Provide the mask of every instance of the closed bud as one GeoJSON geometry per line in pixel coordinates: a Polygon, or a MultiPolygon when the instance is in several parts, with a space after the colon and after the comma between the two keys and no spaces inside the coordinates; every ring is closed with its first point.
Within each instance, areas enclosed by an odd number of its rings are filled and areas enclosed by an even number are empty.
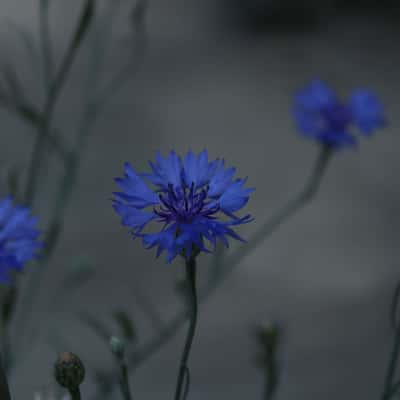
{"type": "Polygon", "coordinates": [[[125,347],[123,341],[118,338],[114,336],[112,336],[110,340],[110,348],[112,352],[117,358],[122,359],[124,356],[125,347]]]}
{"type": "Polygon", "coordinates": [[[72,353],[68,352],[62,352],[59,356],[55,366],[54,372],[55,378],[60,385],[66,388],[71,391],[77,390],[84,379],[85,375],[85,369],[83,364],[79,357],[72,353]]]}

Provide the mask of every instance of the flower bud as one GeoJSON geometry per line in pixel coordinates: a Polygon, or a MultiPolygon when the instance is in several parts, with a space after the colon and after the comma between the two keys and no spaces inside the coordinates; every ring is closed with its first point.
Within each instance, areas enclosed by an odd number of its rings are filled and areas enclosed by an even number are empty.
{"type": "Polygon", "coordinates": [[[71,391],[74,391],[79,388],[80,384],[83,382],[85,375],[85,369],[83,364],[79,357],[72,353],[68,352],[62,352],[59,356],[55,366],[54,372],[55,378],[60,385],[66,388],[71,391]]]}
{"type": "Polygon", "coordinates": [[[118,338],[114,336],[112,336],[109,343],[111,351],[118,359],[122,359],[124,356],[125,347],[123,342],[118,338]]]}

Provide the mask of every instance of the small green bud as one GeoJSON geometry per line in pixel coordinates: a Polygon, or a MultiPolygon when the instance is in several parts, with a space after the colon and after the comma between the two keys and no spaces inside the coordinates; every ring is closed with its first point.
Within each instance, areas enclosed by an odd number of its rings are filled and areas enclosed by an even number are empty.
{"type": "Polygon", "coordinates": [[[110,348],[112,352],[117,358],[121,359],[124,357],[125,347],[123,341],[118,338],[114,336],[112,336],[109,343],[110,344],[110,348]]]}
{"type": "Polygon", "coordinates": [[[85,375],[85,369],[83,364],[79,357],[72,353],[68,352],[64,352],[59,355],[57,362],[55,364],[54,372],[55,378],[60,385],[66,388],[71,391],[77,390],[84,379],[85,375]]]}

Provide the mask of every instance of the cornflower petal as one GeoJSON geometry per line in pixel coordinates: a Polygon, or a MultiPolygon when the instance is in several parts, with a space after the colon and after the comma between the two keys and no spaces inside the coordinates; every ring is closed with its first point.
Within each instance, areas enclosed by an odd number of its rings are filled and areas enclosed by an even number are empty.
{"type": "Polygon", "coordinates": [[[254,188],[245,188],[244,186],[247,180],[247,179],[242,180],[238,179],[230,184],[226,189],[221,196],[218,201],[222,211],[228,213],[232,213],[237,211],[244,207],[247,203],[249,199],[250,193],[254,192],[254,188]]]}
{"type": "Polygon", "coordinates": [[[225,169],[225,163],[222,159],[217,167],[215,172],[210,180],[209,187],[209,191],[208,193],[210,197],[217,197],[221,195],[226,189],[231,182],[233,177],[236,172],[236,168],[232,167],[232,168],[225,169]]]}
{"type": "Polygon", "coordinates": [[[122,224],[125,226],[127,226],[139,231],[143,229],[145,225],[146,225],[152,220],[156,218],[156,216],[153,212],[149,212],[138,209],[130,205],[125,204],[114,200],[113,206],[115,211],[120,215],[122,224]]]}
{"type": "Polygon", "coordinates": [[[115,178],[116,182],[123,191],[114,193],[116,196],[132,205],[137,208],[143,208],[152,205],[158,204],[159,202],[158,196],[146,185],[141,176],[138,175],[133,168],[129,163],[125,163],[125,178],[115,178]]]}
{"type": "Polygon", "coordinates": [[[371,91],[364,89],[359,89],[354,92],[350,99],[350,104],[349,106],[352,111],[354,120],[360,131],[366,135],[371,135],[376,129],[385,125],[384,107],[376,95],[371,91]]]}

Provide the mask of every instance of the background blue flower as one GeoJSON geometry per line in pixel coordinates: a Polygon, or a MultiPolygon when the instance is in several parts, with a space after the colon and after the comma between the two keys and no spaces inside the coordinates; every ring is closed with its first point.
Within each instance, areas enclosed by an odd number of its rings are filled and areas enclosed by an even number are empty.
{"type": "Polygon", "coordinates": [[[325,145],[335,148],[341,148],[347,146],[353,146],[358,142],[352,131],[352,127],[356,127],[365,135],[371,135],[376,129],[385,125],[384,111],[383,106],[375,94],[365,89],[355,90],[347,103],[341,102],[333,90],[320,80],[314,80],[306,87],[297,92],[294,99],[294,115],[298,128],[303,135],[313,138],[325,145]]]}
{"type": "Polygon", "coordinates": [[[252,221],[250,215],[239,217],[234,214],[245,206],[253,189],[245,187],[246,179],[233,179],[235,168],[226,168],[223,160],[217,159],[211,162],[208,159],[208,154],[205,150],[197,155],[190,150],[182,160],[173,150],[165,159],[159,152],[154,162],[149,162],[152,173],[138,174],[129,163],[125,163],[125,177],[114,179],[123,191],[114,193],[113,207],[120,217],[123,225],[130,227],[134,237],[141,237],[146,248],[157,247],[157,257],[165,250],[167,254],[167,262],[171,262],[179,253],[190,259],[194,251],[210,252],[205,243],[208,242],[214,249],[218,238],[228,247],[228,237],[242,240],[231,227],[252,221]],[[155,233],[142,233],[143,230],[152,220],[163,224],[161,230],[155,233]],[[152,190],[147,183],[153,185],[152,190]]]}
{"type": "Polygon", "coordinates": [[[36,227],[37,223],[37,219],[30,214],[30,209],[14,205],[11,197],[7,197],[0,200],[0,283],[10,283],[12,278],[11,274],[12,270],[17,271],[21,271],[25,263],[35,258],[38,250],[42,245],[38,238],[40,234],[36,227]]]}

